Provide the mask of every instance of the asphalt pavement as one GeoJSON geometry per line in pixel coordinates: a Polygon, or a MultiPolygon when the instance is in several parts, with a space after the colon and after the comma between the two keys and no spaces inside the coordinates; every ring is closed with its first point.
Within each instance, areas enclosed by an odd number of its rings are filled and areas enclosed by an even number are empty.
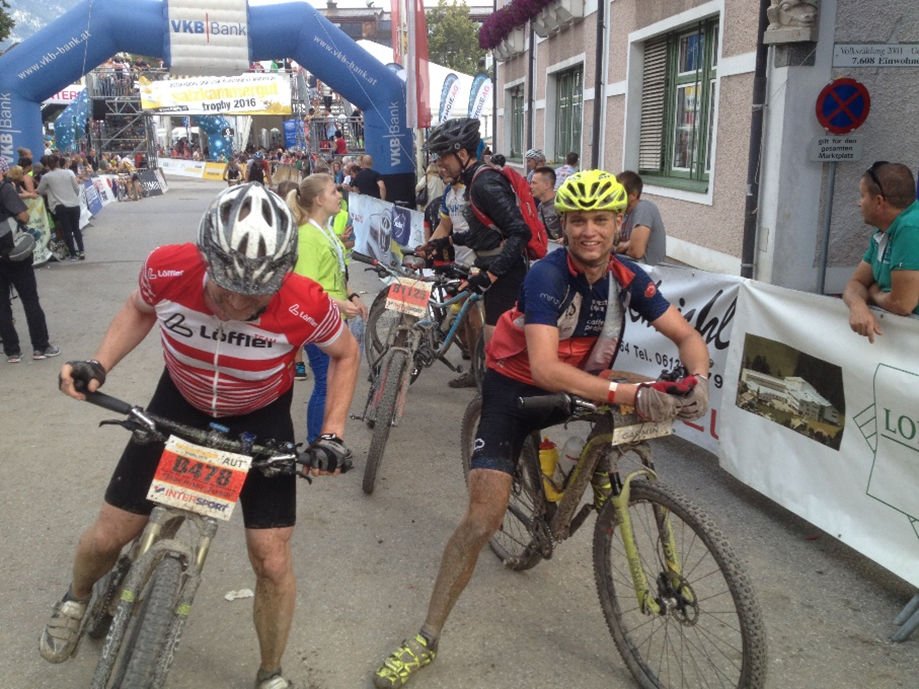
{"type": "MultiPolygon", "coordinates": [[[[139,266],[146,253],[156,245],[194,240],[201,213],[220,184],[172,178],[166,196],[109,205],[85,231],[87,260],[37,268],[39,289],[52,338],[64,351],[60,359],[0,365],[4,413],[0,415],[0,522],[3,536],[0,563],[0,686],[9,689],[88,687],[100,645],[85,639],[75,659],[53,666],[38,657],[37,640],[51,607],[67,587],[72,555],[81,529],[92,520],[127,434],[118,427],[96,425],[110,414],[57,393],[56,374],[62,361],[90,357],[107,324],[136,284],[139,266]]],[[[452,373],[440,365],[424,371],[410,391],[404,420],[391,434],[375,494],[366,497],[359,486],[370,434],[358,420],[349,424],[346,440],[355,452],[357,472],[299,485],[298,523],[293,542],[298,580],[297,607],[284,664],[285,672],[307,689],[364,689],[381,660],[422,622],[442,547],[465,508],[465,491],[459,455],[459,419],[473,392],[445,387],[452,373]]],[[[902,645],[888,642],[894,617],[914,593],[905,583],[728,476],[713,457],[674,437],[655,444],[659,473],[711,513],[747,564],[768,625],[769,689],[917,689],[919,685],[919,633],[902,645]]],[[[420,689],[499,689],[524,688],[631,689],[637,686],[617,654],[602,617],[593,580],[590,521],[547,560],[526,573],[506,572],[488,550],[482,553],[475,576],[446,626],[437,660],[408,686],[420,689]]],[[[253,585],[239,514],[219,532],[168,683],[172,689],[242,689],[251,687],[258,660],[249,599],[226,601],[223,594],[253,585]]],[[[109,375],[106,392],[145,405],[163,366],[158,337],[153,333],[109,375]]],[[[305,406],[312,383],[297,382],[293,406],[299,436],[305,435],[305,406]]],[[[380,283],[355,265],[354,284],[372,297],[380,283]]],[[[25,320],[17,301],[14,307],[24,351],[28,351],[25,320]]],[[[366,391],[366,370],[361,377],[352,410],[361,411],[366,391]]]]}

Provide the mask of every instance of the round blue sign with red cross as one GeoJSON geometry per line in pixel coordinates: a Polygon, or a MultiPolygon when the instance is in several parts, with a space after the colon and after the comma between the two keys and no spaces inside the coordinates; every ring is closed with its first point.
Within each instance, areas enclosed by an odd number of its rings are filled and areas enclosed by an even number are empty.
{"type": "Polygon", "coordinates": [[[870,96],[866,87],[856,80],[849,78],[838,78],[831,82],[821,90],[816,102],[816,115],[819,122],[828,132],[839,135],[848,133],[856,129],[865,122],[870,110],[870,96]]]}

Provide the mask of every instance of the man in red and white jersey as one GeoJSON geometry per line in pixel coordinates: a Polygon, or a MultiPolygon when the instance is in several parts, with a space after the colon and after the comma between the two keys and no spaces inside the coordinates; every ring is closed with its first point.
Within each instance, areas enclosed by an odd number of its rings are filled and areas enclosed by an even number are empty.
{"type": "MultiPolygon", "coordinates": [[[[197,244],[169,245],[153,250],[140,272],[139,285],[113,319],[93,359],[65,363],[60,374],[60,390],[77,400],[86,398],[74,385],[81,382],[92,392],[104,383],[107,374],[158,325],[166,364],[148,411],[200,428],[217,418],[235,434],[247,431],[261,438],[294,441],[290,412],[295,354],[306,343],[315,343],[330,356],[329,385],[322,436],[315,442],[328,463],[325,470],[311,469],[311,473],[337,473],[350,454],[341,440],[357,377],[360,350],[334,304],[315,281],[291,273],[297,257],[297,228],[284,201],[261,185],[252,183],[224,189],[209,206],[200,223],[197,244]]],[[[122,547],[142,532],[153,506],[146,497],[163,445],[130,441],[113,473],[98,520],[82,534],[76,553],[70,589],[56,605],[40,640],[40,654],[51,662],[64,662],[74,653],[93,584],[112,568],[122,547]]],[[[293,684],[281,674],[281,663],[296,600],[290,543],[296,513],[294,476],[266,477],[254,470],[248,474],[240,496],[250,560],[256,575],[255,622],[261,656],[255,689],[288,689],[293,684]]]]}

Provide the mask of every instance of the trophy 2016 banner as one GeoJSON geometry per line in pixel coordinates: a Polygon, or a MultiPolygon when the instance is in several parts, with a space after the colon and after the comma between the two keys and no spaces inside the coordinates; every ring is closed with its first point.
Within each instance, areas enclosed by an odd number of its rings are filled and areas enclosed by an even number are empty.
{"type": "Polygon", "coordinates": [[[878,312],[883,332],[873,343],[849,330],[848,310],[841,300],[785,289],[761,283],[745,282],[740,289],[721,400],[719,425],[721,465],[739,479],[913,584],[919,586],[919,360],[915,355],[919,337],[919,319],[878,312]]]}
{"type": "Polygon", "coordinates": [[[142,108],[163,113],[179,113],[191,115],[226,114],[243,115],[267,114],[272,115],[288,115],[292,113],[290,84],[287,76],[275,73],[248,73],[233,77],[215,77],[169,80],[148,82],[141,80],[140,85],[142,108]]]}

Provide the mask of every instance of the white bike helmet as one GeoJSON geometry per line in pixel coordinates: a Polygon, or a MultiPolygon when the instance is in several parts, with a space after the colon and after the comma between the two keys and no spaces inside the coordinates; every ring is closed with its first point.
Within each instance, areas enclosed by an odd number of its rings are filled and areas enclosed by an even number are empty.
{"type": "Polygon", "coordinates": [[[268,295],[278,291],[285,276],[295,265],[297,258],[297,229],[286,203],[278,196],[258,183],[248,183],[223,190],[212,202],[203,216],[199,227],[198,244],[209,266],[208,275],[221,287],[236,293],[250,295],[268,295]]]}

